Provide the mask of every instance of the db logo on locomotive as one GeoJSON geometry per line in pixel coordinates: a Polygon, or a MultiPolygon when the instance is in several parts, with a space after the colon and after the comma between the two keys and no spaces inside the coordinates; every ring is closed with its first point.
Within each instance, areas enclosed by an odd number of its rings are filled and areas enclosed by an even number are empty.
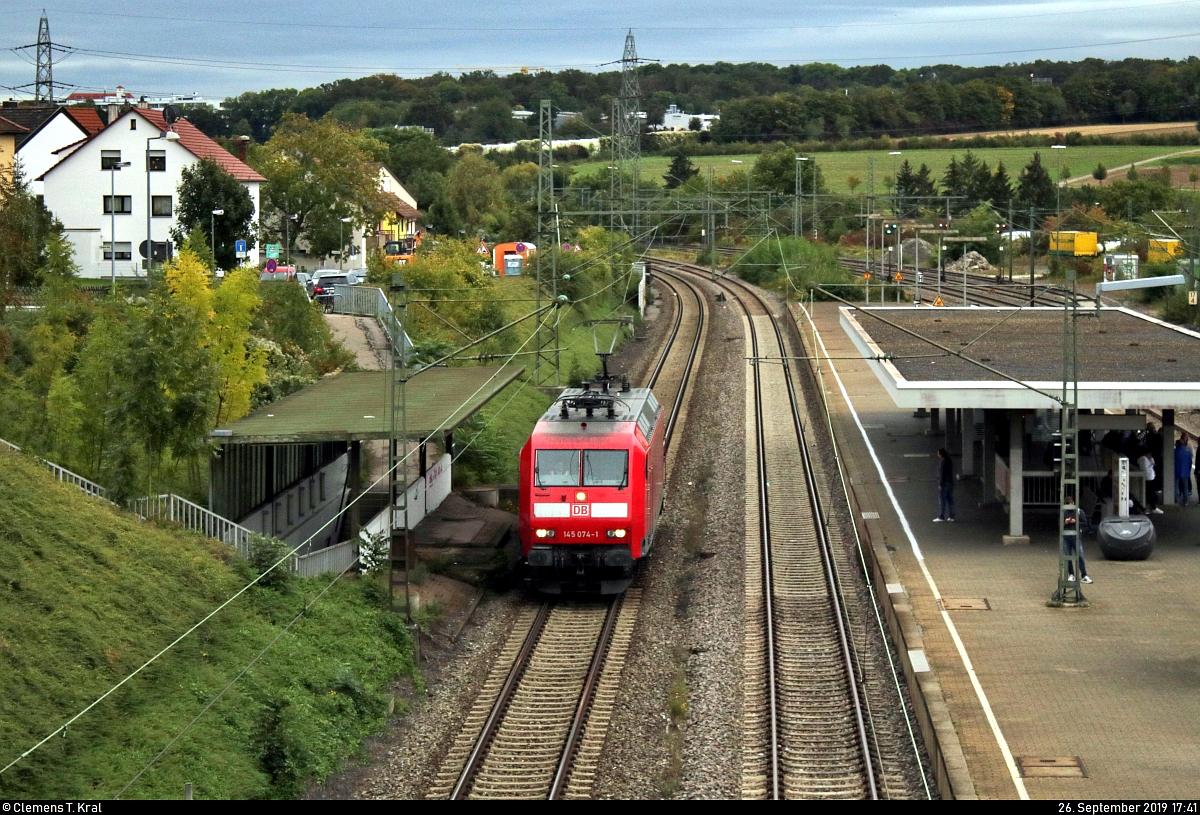
{"type": "Polygon", "coordinates": [[[571,507],[571,512],[572,516],[590,516],[590,505],[584,504],[573,504],[571,507]]]}

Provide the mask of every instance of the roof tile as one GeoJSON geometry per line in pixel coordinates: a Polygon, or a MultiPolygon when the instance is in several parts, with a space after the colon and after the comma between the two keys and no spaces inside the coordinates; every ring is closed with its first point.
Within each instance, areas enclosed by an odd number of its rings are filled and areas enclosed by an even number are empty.
{"type": "Polygon", "coordinates": [[[137,113],[163,132],[173,129],[180,136],[179,143],[199,158],[206,158],[214,161],[233,177],[241,181],[254,182],[267,181],[264,177],[231,154],[185,119],[178,119],[170,129],[166,124],[162,111],[150,109],[134,109],[137,113]]]}

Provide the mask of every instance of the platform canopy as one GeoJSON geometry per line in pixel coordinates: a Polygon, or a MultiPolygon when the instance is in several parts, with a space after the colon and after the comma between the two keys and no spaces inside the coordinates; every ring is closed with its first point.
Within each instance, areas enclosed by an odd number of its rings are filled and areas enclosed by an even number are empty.
{"type": "MultiPolygon", "coordinates": [[[[900,408],[980,408],[1023,409],[1054,408],[1058,403],[1024,385],[1058,396],[1062,393],[1064,309],[1060,308],[906,307],[841,307],[841,325],[900,408]],[[1021,381],[1014,382],[937,348],[940,344],[1021,381]]],[[[1080,409],[1200,409],[1200,334],[1124,308],[1080,309],[1076,326],[1080,409]]]]}
{"type": "MultiPolygon", "coordinates": [[[[387,396],[390,371],[361,371],[337,374],[323,379],[250,414],[211,432],[211,437],[220,444],[272,444],[385,439],[391,435],[387,396]]],[[[432,368],[413,376],[406,385],[407,435],[413,439],[424,439],[437,432],[451,430],[475,413],[523,372],[523,368],[515,366],[432,368]]]]}

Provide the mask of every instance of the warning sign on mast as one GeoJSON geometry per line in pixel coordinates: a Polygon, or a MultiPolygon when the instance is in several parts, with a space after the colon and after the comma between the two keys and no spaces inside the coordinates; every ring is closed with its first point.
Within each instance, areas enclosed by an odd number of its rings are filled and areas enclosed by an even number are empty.
{"type": "Polygon", "coordinates": [[[934,300],[933,306],[938,307],[944,307],[944,302],[940,296],[934,300]]]}

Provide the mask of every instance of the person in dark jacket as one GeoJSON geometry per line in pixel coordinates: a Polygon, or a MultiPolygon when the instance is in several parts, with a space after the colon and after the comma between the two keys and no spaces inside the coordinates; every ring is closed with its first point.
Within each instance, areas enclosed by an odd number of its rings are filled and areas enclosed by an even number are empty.
{"type": "Polygon", "coordinates": [[[955,513],[953,493],[954,482],[952,461],[949,453],[944,447],[937,452],[939,475],[938,481],[939,489],[939,515],[933,522],[955,521],[955,513]]]}
{"type": "Polygon", "coordinates": [[[1187,506],[1192,490],[1191,484],[1192,454],[1188,444],[1188,436],[1184,434],[1178,441],[1177,439],[1174,454],[1175,489],[1176,503],[1181,506],[1187,506]]]}

